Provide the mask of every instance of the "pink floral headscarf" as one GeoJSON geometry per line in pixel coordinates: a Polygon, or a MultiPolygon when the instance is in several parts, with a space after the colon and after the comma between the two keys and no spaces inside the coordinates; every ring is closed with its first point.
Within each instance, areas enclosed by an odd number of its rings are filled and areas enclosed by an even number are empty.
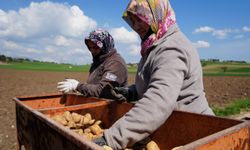
{"type": "Polygon", "coordinates": [[[149,25],[154,34],[151,34],[146,40],[142,41],[141,46],[141,55],[147,54],[146,53],[148,49],[153,43],[159,39],[164,36],[170,26],[174,24],[176,22],[175,15],[175,14],[170,4],[169,0],[131,0],[126,10],[123,15],[124,20],[133,28],[134,25],[131,20],[130,15],[131,14],[135,15],[140,19],[149,25]]]}

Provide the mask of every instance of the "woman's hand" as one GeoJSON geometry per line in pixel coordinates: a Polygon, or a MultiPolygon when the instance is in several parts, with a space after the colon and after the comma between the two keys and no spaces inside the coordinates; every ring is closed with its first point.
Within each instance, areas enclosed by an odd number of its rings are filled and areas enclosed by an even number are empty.
{"type": "Polygon", "coordinates": [[[64,81],[60,82],[58,82],[58,84],[57,89],[61,92],[66,93],[76,90],[77,86],[79,83],[80,82],[74,79],[65,79],[64,81]]]}

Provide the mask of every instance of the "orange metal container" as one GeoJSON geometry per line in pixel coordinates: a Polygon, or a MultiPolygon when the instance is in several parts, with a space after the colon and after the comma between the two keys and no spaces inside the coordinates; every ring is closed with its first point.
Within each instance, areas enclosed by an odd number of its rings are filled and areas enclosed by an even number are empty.
{"type": "MultiPolygon", "coordinates": [[[[133,105],[128,103],[117,103],[117,102],[104,99],[90,98],[85,98],[79,95],[60,95],[48,95],[28,97],[14,98],[16,105],[17,135],[19,143],[19,146],[24,145],[26,149],[56,149],[64,150],[79,149],[92,149],[94,150],[101,149],[101,147],[72,131],[68,129],[47,117],[47,115],[53,115],[67,111],[75,112],[80,114],[91,113],[94,118],[103,122],[103,128],[109,128],[118,119],[133,107],[133,105]]],[[[184,112],[178,111],[174,111],[168,120],[156,132],[151,135],[151,138],[159,145],[160,149],[165,150],[172,149],[179,146],[179,150],[186,149],[208,150],[225,149],[237,149],[250,150],[250,123],[248,122],[223,118],[184,112]]]]}

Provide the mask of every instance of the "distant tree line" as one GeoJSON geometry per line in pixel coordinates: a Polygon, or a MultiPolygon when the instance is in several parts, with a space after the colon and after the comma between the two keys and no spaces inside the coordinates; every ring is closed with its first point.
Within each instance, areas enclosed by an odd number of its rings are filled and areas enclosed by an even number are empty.
{"type": "Polygon", "coordinates": [[[244,64],[248,62],[245,61],[241,61],[229,60],[222,61],[218,59],[201,59],[201,63],[203,67],[210,63],[240,63],[244,64]]]}
{"type": "Polygon", "coordinates": [[[242,61],[230,60],[221,61],[220,59],[201,59],[201,62],[224,62],[237,63],[248,63],[246,61],[242,61]]]}
{"type": "MultiPolygon", "coordinates": [[[[3,55],[0,54],[0,61],[3,62],[9,63],[12,62],[25,62],[23,61],[30,62],[42,62],[51,63],[55,63],[57,62],[52,62],[42,61],[26,58],[15,58],[3,55]]],[[[239,61],[231,60],[221,61],[218,59],[201,59],[201,63],[203,67],[207,65],[209,63],[248,63],[245,61],[239,61]]],[[[127,65],[131,67],[135,67],[139,64],[137,63],[128,63],[127,65]]],[[[61,63],[64,64],[69,64],[67,63],[61,63]]]]}
{"type": "Polygon", "coordinates": [[[137,67],[138,65],[138,63],[127,63],[127,66],[130,67],[137,67]]]}
{"type": "Polygon", "coordinates": [[[28,61],[32,61],[30,59],[26,58],[15,58],[3,55],[0,55],[0,61],[3,62],[9,63],[10,62],[19,62],[28,61]]]}
{"type": "Polygon", "coordinates": [[[0,55],[0,61],[3,62],[7,63],[16,62],[41,62],[52,63],[56,63],[54,62],[49,62],[36,60],[27,58],[16,58],[3,55],[0,55]]]}
{"type": "MultiPolygon", "coordinates": [[[[248,62],[244,61],[240,61],[230,60],[222,61],[218,59],[202,59],[200,60],[203,67],[209,64],[214,63],[240,63],[244,64],[248,62]]],[[[130,67],[135,67],[139,64],[137,63],[128,63],[127,66],[130,67]]],[[[227,68],[223,68],[224,72],[225,72],[227,68]]]]}

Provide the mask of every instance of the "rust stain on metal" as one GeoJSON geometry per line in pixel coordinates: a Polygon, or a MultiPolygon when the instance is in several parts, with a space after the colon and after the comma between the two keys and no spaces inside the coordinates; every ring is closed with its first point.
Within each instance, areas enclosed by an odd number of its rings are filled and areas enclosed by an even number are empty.
{"type": "Polygon", "coordinates": [[[232,127],[232,131],[228,133],[223,131],[215,138],[210,142],[206,144],[200,145],[202,146],[195,148],[198,150],[214,150],[218,149],[233,150],[249,150],[250,148],[249,141],[250,141],[249,137],[250,137],[249,129],[249,125],[244,125],[246,126],[236,127],[232,127]]]}

